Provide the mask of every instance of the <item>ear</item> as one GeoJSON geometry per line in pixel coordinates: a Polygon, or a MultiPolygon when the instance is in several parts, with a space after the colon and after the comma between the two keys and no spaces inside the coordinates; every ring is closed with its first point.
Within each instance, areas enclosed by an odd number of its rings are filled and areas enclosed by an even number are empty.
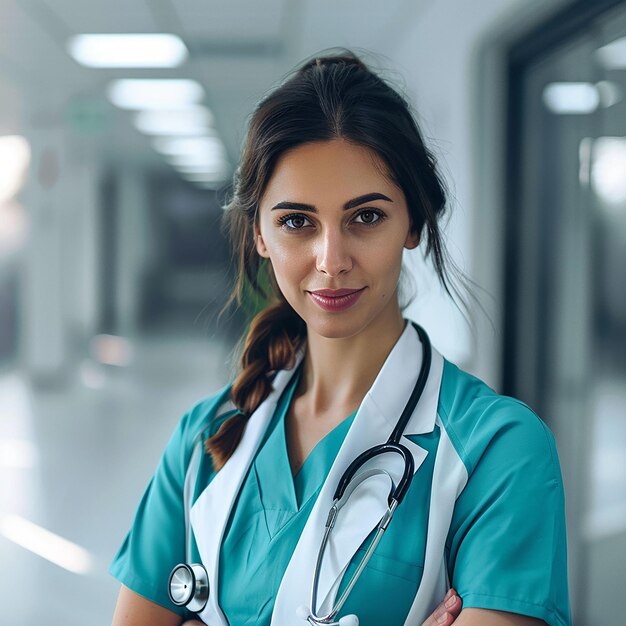
{"type": "Polygon", "coordinates": [[[419,244],[420,240],[420,236],[418,231],[410,230],[405,241],[404,247],[408,249],[412,249],[416,248],[419,244]]]}
{"type": "Polygon", "coordinates": [[[255,245],[257,252],[261,257],[265,258],[269,258],[269,253],[259,229],[258,224],[254,224],[254,231],[255,245]]]}

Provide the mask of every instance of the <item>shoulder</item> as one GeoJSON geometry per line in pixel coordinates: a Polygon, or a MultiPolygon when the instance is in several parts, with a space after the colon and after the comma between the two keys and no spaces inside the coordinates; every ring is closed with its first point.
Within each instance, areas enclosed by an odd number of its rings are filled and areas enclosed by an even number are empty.
{"type": "Polygon", "coordinates": [[[440,392],[437,423],[440,428],[440,447],[445,454],[442,460],[457,473],[446,473],[446,504],[455,499],[446,539],[447,563],[453,585],[463,599],[464,611],[469,608],[524,614],[552,624],[570,624],[567,589],[567,562],[564,491],[553,435],[537,414],[521,400],[499,394],[478,378],[467,373],[445,360],[440,392]]]}
{"type": "Polygon", "coordinates": [[[542,419],[528,405],[516,398],[499,394],[483,381],[445,359],[438,406],[438,416],[442,430],[446,433],[470,476],[480,462],[484,463],[487,457],[494,457],[495,462],[512,465],[537,463],[556,480],[561,478],[553,435],[542,419]]]}

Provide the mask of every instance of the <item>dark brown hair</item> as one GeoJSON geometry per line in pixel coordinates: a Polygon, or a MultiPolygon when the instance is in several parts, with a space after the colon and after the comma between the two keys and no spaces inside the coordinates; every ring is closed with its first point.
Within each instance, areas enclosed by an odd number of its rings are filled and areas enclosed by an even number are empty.
{"type": "Polygon", "coordinates": [[[387,167],[385,173],[404,193],[409,211],[412,231],[426,237],[425,257],[430,255],[440,281],[448,294],[459,294],[446,269],[447,258],[438,222],[446,209],[446,196],[444,184],[437,170],[434,156],[426,147],[416,121],[406,100],[353,53],[317,57],[307,62],[257,105],[250,119],[239,166],[235,173],[232,197],[225,207],[225,221],[238,271],[236,284],[230,301],[240,304],[251,295],[260,296],[267,304],[252,320],[244,345],[240,372],[232,386],[231,399],[240,412],[225,421],[217,432],[207,442],[207,450],[212,456],[215,468],[220,469],[238,445],[248,418],[270,392],[272,372],[291,366],[296,353],[306,339],[306,325],[286,301],[277,286],[269,263],[258,255],[255,248],[254,231],[260,202],[278,160],[285,152],[303,144],[340,138],[373,150],[387,167]]]}

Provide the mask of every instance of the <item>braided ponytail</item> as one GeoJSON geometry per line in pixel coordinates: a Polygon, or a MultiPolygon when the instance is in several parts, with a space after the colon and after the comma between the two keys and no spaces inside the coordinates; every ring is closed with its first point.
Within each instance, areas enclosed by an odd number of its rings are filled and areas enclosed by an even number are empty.
{"type": "Polygon", "coordinates": [[[297,352],[304,340],[306,329],[304,322],[284,299],[280,299],[257,314],[252,321],[245,342],[241,360],[242,370],[233,383],[231,391],[231,399],[238,412],[223,423],[215,434],[205,442],[206,451],[211,454],[214,467],[216,471],[222,468],[241,440],[248,418],[267,397],[272,389],[270,374],[275,371],[292,367],[297,352]]]}

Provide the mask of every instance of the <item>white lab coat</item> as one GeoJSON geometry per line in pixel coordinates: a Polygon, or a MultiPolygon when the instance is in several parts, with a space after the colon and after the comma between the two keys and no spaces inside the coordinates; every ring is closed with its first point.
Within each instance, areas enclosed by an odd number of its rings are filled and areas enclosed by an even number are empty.
{"type": "MultiPolygon", "coordinates": [[[[363,400],[315,503],[283,578],[275,602],[271,626],[292,626],[304,622],[295,615],[299,606],[309,607],[311,586],[317,557],[333,495],[341,475],[355,458],[367,449],[387,440],[404,408],[419,374],[423,349],[415,330],[409,322],[363,400]]],[[[227,626],[227,622],[218,604],[218,578],[219,552],[231,509],[278,401],[294,370],[279,371],[274,380],[272,392],[251,416],[241,442],[233,455],[197,499],[190,512],[190,522],[201,558],[209,576],[210,596],[206,607],[199,615],[204,622],[213,626],[227,626]]],[[[452,444],[446,439],[441,442],[434,468],[432,493],[437,493],[437,499],[430,504],[425,560],[422,579],[405,624],[409,626],[419,626],[447,591],[448,583],[444,555],[444,546],[455,502],[467,479],[467,472],[456,454],[446,454],[445,447],[452,444]]],[[[381,476],[364,482],[355,491],[341,512],[325,554],[318,591],[318,614],[326,612],[335,598],[343,575],[354,554],[379,521],[386,508],[390,485],[386,478],[381,476]]],[[[405,434],[420,434],[432,432],[435,426],[443,366],[442,355],[433,347],[430,372],[423,394],[405,430],[405,434]]],[[[417,472],[428,453],[404,436],[401,442],[412,452],[417,472]]],[[[392,475],[397,475],[398,468],[396,455],[384,455],[371,463],[385,466],[392,475]]]]}

